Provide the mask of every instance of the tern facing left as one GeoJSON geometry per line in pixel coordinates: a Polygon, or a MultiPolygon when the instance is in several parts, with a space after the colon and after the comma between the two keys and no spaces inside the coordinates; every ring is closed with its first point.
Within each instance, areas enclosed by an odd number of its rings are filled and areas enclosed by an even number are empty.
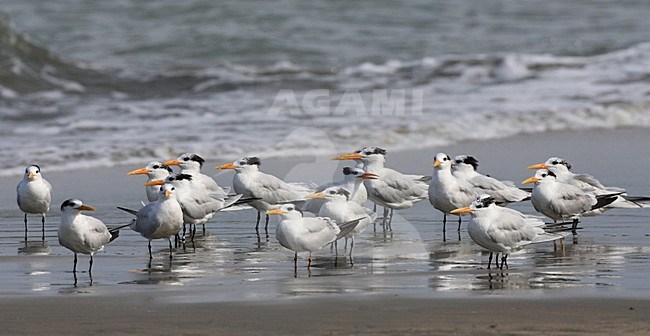
{"type": "Polygon", "coordinates": [[[489,176],[484,175],[476,171],[479,162],[472,156],[466,155],[459,155],[454,158],[454,162],[452,166],[452,174],[457,178],[467,181],[476,195],[487,194],[492,196],[497,204],[502,205],[514,202],[518,202],[529,199],[531,195],[529,192],[517,188],[514,182],[498,180],[489,176]]]}
{"type": "Polygon", "coordinates": [[[558,240],[563,238],[562,235],[544,232],[544,223],[540,218],[527,215],[513,209],[497,206],[492,196],[485,194],[480,196],[469,206],[450,211],[454,214],[471,213],[471,219],[468,225],[468,232],[473,241],[482,247],[490,251],[488,270],[492,261],[493,253],[496,253],[496,263],[498,269],[498,254],[502,252],[501,265],[502,270],[504,265],[508,267],[507,260],[508,254],[518,250],[527,245],[558,240]]]}
{"type": "Polygon", "coordinates": [[[45,237],[45,215],[49,210],[51,199],[51,194],[52,188],[49,182],[43,177],[39,166],[35,165],[30,165],[25,169],[25,173],[23,178],[17,186],[17,202],[20,209],[24,214],[25,235],[27,235],[27,214],[41,214],[42,218],[42,226],[43,240],[45,237]]]}
{"type": "MultiPolygon", "coordinates": [[[[146,174],[148,178],[147,182],[149,182],[157,180],[161,180],[173,173],[172,169],[168,166],[161,162],[157,161],[151,161],[143,168],[137,169],[129,172],[127,175],[135,175],[146,174]]],[[[151,186],[145,186],[146,195],[149,202],[153,202],[157,200],[159,195],[160,187],[161,186],[155,185],[151,186]]]]}
{"type": "Polygon", "coordinates": [[[95,253],[103,250],[104,246],[116,238],[120,232],[116,230],[111,232],[102,221],[93,217],[81,214],[81,211],[95,211],[93,207],[83,204],[81,200],[77,199],[67,199],[61,206],[62,215],[61,220],[61,224],[58,230],[58,235],[59,243],[74,253],[74,261],[73,272],[76,273],[77,257],[78,253],[86,254],[90,255],[89,270],[89,274],[92,274],[93,257],[95,253]]]}
{"type": "Polygon", "coordinates": [[[180,155],[177,159],[166,161],[165,164],[171,166],[178,165],[181,169],[179,173],[191,175],[195,181],[204,186],[209,193],[219,198],[223,198],[227,197],[228,191],[218,185],[216,181],[211,177],[205,174],[200,171],[205,161],[202,157],[194,153],[185,153],[180,155]]]}
{"type": "Polygon", "coordinates": [[[270,215],[280,215],[282,220],[276,227],[276,237],[279,243],[284,247],[295,252],[294,257],[294,268],[297,268],[297,262],[298,252],[309,252],[309,258],[308,269],[312,263],[312,252],[319,250],[328,244],[333,242],[347,234],[356,227],[359,221],[352,221],[338,226],[335,221],[329,218],[317,217],[303,217],[301,212],[297,210],[296,206],[292,204],[285,204],[278,209],[268,210],[266,213],[270,215]]]}

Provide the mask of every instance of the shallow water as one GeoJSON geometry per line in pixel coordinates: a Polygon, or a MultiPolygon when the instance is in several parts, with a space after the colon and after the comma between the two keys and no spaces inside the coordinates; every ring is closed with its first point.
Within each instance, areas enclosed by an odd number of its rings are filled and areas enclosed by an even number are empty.
{"type": "MultiPolygon", "coordinates": [[[[420,203],[414,208],[394,216],[393,231],[385,231],[381,225],[371,228],[356,240],[352,264],[339,244],[339,258],[326,247],[314,255],[314,263],[309,272],[305,255],[300,256],[297,274],[293,271],[293,253],[279,246],[272,233],[256,235],[254,229],[255,213],[251,210],[223,213],[208,225],[208,232],[204,237],[198,229],[194,246],[188,242],[186,251],[177,248],[170,266],[166,241],[153,242],[154,260],[149,268],[145,240],[127,229],[102,253],[96,255],[92,285],[87,272],[88,257],[80,256],[77,286],[72,272],[72,254],[57,243],[56,231],[60,217],[55,212],[47,219],[45,243],[41,240],[40,221],[30,218],[28,240],[24,239],[22,216],[14,209],[0,211],[0,258],[4,271],[0,277],[1,295],[42,296],[83,294],[98,295],[146,291],[161,292],[160,299],[180,302],[258,300],[328,294],[363,294],[380,293],[420,297],[497,295],[504,296],[559,296],[569,295],[638,297],[650,289],[647,279],[650,274],[650,213],[645,210],[629,213],[613,210],[600,217],[585,219],[575,243],[570,235],[565,242],[565,251],[554,251],[552,244],[533,246],[511,255],[508,260],[510,270],[498,271],[486,269],[488,254],[471,241],[464,228],[458,238],[455,219],[448,224],[447,241],[443,243],[440,216],[426,203],[420,203]]],[[[130,217],[113,209],[114,203],[93,203],[99,210],[94,214],[111,227],[125,223],[130,217]]],[[[529,204],[516,207],[531,212],[529,204]]],[[[275,222],[273,218],[269,227],[271,232],[275,222]]]]}

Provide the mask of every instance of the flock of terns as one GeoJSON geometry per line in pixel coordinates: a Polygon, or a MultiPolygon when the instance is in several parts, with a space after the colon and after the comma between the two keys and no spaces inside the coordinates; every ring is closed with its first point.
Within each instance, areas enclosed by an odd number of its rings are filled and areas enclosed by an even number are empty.
{"type": "MultiPolygon", "coordinates": [[[[590,175],[573,173],[567,160],[555,157],[527,168],[536,170],[535,175],[522,183],[533,184],[532,190],[517,187],[513,182],[499,180],[479,173],[477,160],[473,156],[461,155],[453,158],[443,153],[434,155],[432,176],[408,175],[385,167],[386,151],[378,147],[366,147],[351,153],[338,156],[333,160],[352,160],[356,165],[343,168],[343,180],[316,186],[286,182],[277,177],[260,171],[261,162],[258,157],[247,157],[215,167],[224,170],[235,170],[232,189],[219,186],[211,177],[200,172],[205,160],[195,153],[186,153],[166,162],[151,161],[146,167],[131,171],[128,175],[147,174],[146,193],[149,203],[138,210],[117,207],[136,216],[128,225],[109,229],[100,220],[82,213],[95,209],[78,199],[67,199],[61,206],[62,215],[58,235],[59,243],[74,253],[73,273],[77,271],[77,253],[90,255],[89,273],[92,273],[93,255],[118,236],[119,230],[128,227],[148,240],[149,261],[152,261],[151,240],[167,238],[172,259],[172,237],[176,237],[176,246],[185,245],[185,238],[194,239],[197,225],[204,225],[219,211],[253,208],[257,210],[256,231],[265,213],[265,230],[268,230],[269,215],[279,215],[282,219],[276,227],[276,238],[282,246],[294,252],[294,271],[297,267],[298,252],[309,252],[309,268],[312,262],[312,253],[345,237],[345,243],[350,240],[349,254],[352,259],[354,239],[376,220],[381,220],[384,228],[390,230],[394,211],[410,208],[418,201],[428,199],[432,206],[443,213],[443,230],[446,230],[447,215],[457,215],[459,232],[462,214],[469,214],[468,233],[473,241],[490,252],[488,270],[491,266],[494,252],[496,268],[507,267],[507,255],[529,244],[561,240],[571,231],[575,236],[579,217],[597,215],[611,208],[646,208],[650,197],[628,197],[624,189],[607,187],[590,175]],[[554,223],[544,223],[541,217],[530,215],[505,207],[509,203],[531,200],[536,211],[552,219],[554,223]],[[368,200],[376,204],[373,210],[363,207],[368,200]],[[376,216],[377,206],[383,206],[383,217],[376,216]],[[173,165],[181,168],[177,173],[172,170],[173,165]],[[307,212],[317,216],[304,216],[307,212]]],[[[26,168],[24,177],[17,187],[18,206],[25,214],[25,232],[27,232],[27,214],[41,214],[44,234],[45,214],[49,211],[52,187],[43,177],[37,164],[26,168]]]]}

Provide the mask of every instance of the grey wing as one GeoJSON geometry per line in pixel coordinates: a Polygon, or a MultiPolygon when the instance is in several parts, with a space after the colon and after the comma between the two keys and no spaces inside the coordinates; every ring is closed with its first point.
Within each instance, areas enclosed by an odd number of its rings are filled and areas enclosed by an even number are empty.
{"type": "Polygon", "coordinates": [[[298,200],[300,197],[289,184],[272,175],[264,174],[257,179],[256,187],[251,192],[251,196],[260,198],[266,202],[273,204],[277,204],[294,200],[298,200]]]}
{"type": "Polygon", "coordinates": [[[300,236],[297,238],[304,246],[313,246],[318,245],[322,246],[335,240],[340,230],[334,221],[325,217],[306,217],[302,219],[304,227],[306,228],[309,234],[300,236]]]}
{"type": "Polygon", "coordinates": [[[426,197],[427,191],[426,183],[420,182],[419,183],[414,180],[408,178],[404,175],[395,171],[386,169],[387,173],[383,173],[379,180],[383,183],[386,188],[383,188],[383,193],[380,195],[374,195],[387,203],[400,203],[406,200],[420,199],[426,197]]]}
{"type": "Polygon", "coordinates": [[[586,174],[574,174],[573,177],[577,180],[599,189],[606,189],[606,187],[599,181],[594,177],[590,175],[586,174]]]}
{"type": "Polygon", "coordinates": [[[512,209],[502,208],[499,215],[499,221],[494,224],[487,230],[487,234],[493,242],[514,248],[515,248],[528,244],[533,241],[536,235],[536,229],[531,225],[527,224],[526,218],[520,213],[512,209]]]}
{"type": "Polygon", "coordinates": [[[84,234],[84,245],[88,247],[93,250],[98,250],[108,243],[110,241],[111,235],[103,222],[93,217],[87,216],[86,217],[88,229],[84,234]]]}
{"type": "Polygon", "coordinates": [[[507,187],[506,185],[499,181],[493,178],[482,175],[478,175],[468,181],[473,186],[480,189],[490,191],[496,191],[501,190],[507,187]]]}
{"type": "Polygon", "coordinates": [[[150,203],[138,211],[135,223],[134,231],[141,233],[144,236],[151,236],[156,231],[159,226],[158,220],[155,214],[156,209],[154,207],[154,203],[150,203]]]}
{"type": "Polygon", "coordinates": [[[557,193],[556,198],[551,201],[549,205],[552,211],[559,214],[568,215],[575,215],[590,210],[592,205],[596,204],[596,199],[593,195],[584,193],[584,192],[570,185],[567,185],[557,193]]]}

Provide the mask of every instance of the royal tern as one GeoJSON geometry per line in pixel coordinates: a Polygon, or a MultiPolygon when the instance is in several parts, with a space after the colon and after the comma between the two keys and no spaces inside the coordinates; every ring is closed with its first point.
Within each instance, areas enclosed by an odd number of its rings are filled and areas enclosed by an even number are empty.
{"type": "MultiPolygon", "coordinates": [[[[434,158],[432,178],[428,189],[429,201],[433,207],[443,213],[443,234],[446,230],[446,216],[453,210],[467,206],[474,201],[476,197],[475,190],[466,180],[455,177],[452,173],[452,160],[446,153],[437,153],[434,158]]],[[[461,218],[459,213],[458,226],[458,231],[460,231],[461,222],[461,218]]]]}
{"type": "Polygon", "coordinates": [[[406,175],[392,169],[384,167],[386,151],[378,147],[366,147],[361,150],[351,153],[338,156],[333,160],[353,160],[364,163],[364,172],[374,174],[379,178],[375,179],[368,179],[364,181],[368,194],[368,198],[372,201],[380,205],[384,206],[384,221],[388,215],[388,209],[390,209],[390,218],[387,225],[390,227],[394,210],[404,209],[412,207],[415,203],[423,199],[427,198],[427,190],[428,186],[425,177],[420,178],[412,175],[406,175]]]}
{"type": "Polygon", "coordinates": [[[228,191],[218,185],[216,181],[211,177],[200,172],[200,170],[205,161],[202,157],[194,153],[185,153],[180,155],[177,159],[166,161],[165,164],[171,166],[177,165],[181,168],[180,173],[191,175],[195,181],[201,184],[212,194],[218,197],[226,197],[228,192],[228,191]]]}
{"type": "MultiPolygon", "coordinates": [[[[316,192],[320,192],[330,187],[336,186],[345,189],[349,194],[349,198],[360,205],[364,205],[367,199],[367,191],[363,182],[364,179],[374,179],[378,178],[375,174],[367,173],[361,168],[351,167],[343,167],[344,180],[340,181],[327,183],[319,186],[315,189],[316,192]]],[[[318,215],[321,207],[326,201],[323,199],[308,199],[300,209],[318,215]]]]}
{"type": "Polygon", "coordinates": [[[370,214],[360,205],[351,199],[351,195],[346,189],[337,186],[333,186],[322,191],[304,196],[310,199],[320,199],[325,201],[320,210],[318,216],[332,219],[339,225],[359,219],[359,223],[348,233],[343,236],[346,238],[351,238],[351,242],[349,255],[352,256],[354,244],[354,237],[360,234],[366,229],[369,224],[373,222],[376,217],[374,213],[370,214]]]}
{"type": "Polygon", "coordinates": [[[614,208],[642,208],[647,206],[641,202],[648,201],[648,197],[629,197],[623,188],[609,187],[604,186],[601,182],[594,177],[588,174],[576,174],[571,171],[572,167],[565,159],[557,157],[551,157],[546,162],[529,166],[528,169],[547,169],[551,172],[556,175],[558,182],[570,184],[584,190],[588,189],[592,189],[595,195],[602,195],[616,193],[623,193],[618,195],[615,201],[608,205],[591,211],[584,215],[597,215],[607,210],[614,208]]]}
{"type": "Polygon", "coordinates": [[[493,253],[496,253],[496,263],[498,269],[498,254],[502,252],[501,265],[502,270],[505,263],[507,269],[507,260],[508,254],[520,249],[526,245],[563,239],[562,235],[544,232],[544,223],[540,218],[523,214],[515,210],[496,205],[496,200],[490,195],[482,194],[469,206],[453,210],[451,214],[471,213],[471,219],[468,225],[468,232],[472,240],[482,247],[490,251],[488,270],[492,261],[493,253]]]}
{"type": "Polygon", "coordinates": [[[498,205],[503,205],[514,202],[519,202],[530,198],[530,193],[520,189],[511,181],[501,181],[491,177],[483,175],[476,171],[479,162],[472,156],[464,155],[455,156],[452,166],[452,173],[456,178],[467,181],[472,187],[474,193],[478,195],[487,194],[493,197],[498,205]]]}
{"type": "Polygon", "coordinates": [[[110,231],[102,221],[93,217],[81,214],[81,211],[95,211],[93,207],[83,204],[81,200],[77,199],[69,199],[61,204],[62,215],[61,220],[61,224],[58,230],[58,235],[59,243],[74,253],[74,261],[73,272],[76,273],[77,257],[78,253],[86,254],[90,255],[89,270],[89,274],[92,275],[93,257],[95,253],[103,250],[104,246],[119,236],[119,230],[110,231]]]}
{"type": "MultiPolygon", "coordinates": [[[[295,202],[304,200],[303,196],[311,191],[307,188],[288,183],[272,175],[264,173],[260,171],[261,160],[257,157],[244,157],[233,162],[217,166],[216,169],[231,169],[235,170],[235,174],[233,178],[233,187],[236,193],[241,194],[246,198],[255,198],[248,204],[258,211],[256,226],[255,228],[258,232],[261,212],[277,208],[284,203],[295,202]]],[[[265,231],[268,231],[268,226],[269,218],[267,213],[265,224],[265,231]]]]}
{"type": "Polygon", "coordinates": [[[49,210],[51,199],[51,194],[52,188],[49,182],[43,177],[39,166],[35,165],[30,165],[25,170],[24,176],[17,186],[17,202],[20,209],[24,214],[25,236],[27,238],[27,214],[40,214],[42,217],[42,238],[45,239],[45,215],[49,210]]]}
{"type": "MultiPolygon", "coordinates": [[[[147,182],[163,179],[173,173],[172,169],[167,165],[161,162],[157,161],[152,161],[147,164],[146,167],[137,169],[130,172],[126,175],[135,175],[146,174],[148,178],[147,182]]],[[[147,198],[149,202],[153,202],[157,200],[159,195],[160,188],[157,184],[153,186],[147,186],[145,187],[147,198]]]]}
{"type": "Polygon", "coordinates": [[[276,227],[276,237],[278,241],[282,246],[295,252],[294,257],[294,269],[297,268],[297,262],[298,252],[309,252],[309,258],[308,269],[311,265],[312,261],[312,252],[319,250],[328,244],[333,242],[347,234],[355,228],[359,221],[357,220],[338,225],[335,221],[329,218],[317,217],[303,217],[302,213],[297,209],[296,205],[290,204],[285,204],[279,208],[266,211],[267,215],[280,215],[282,220],[276,227]]]}
{"type": "MultiPolygon", "coordinates": [[[[152,181],[145,183],[145,186],[171,184],[176,188],[176,198],[181,207],[183,214],[183,223],[190,225],[190,232],[192,241],[195,233],[195,226],[206,223],[212,217],[215,212],[226,208],[236,203],[243,195],[237,195],[225,198],[215,198],[203,188],[193,188],[192,182],[194,177],[187,174],[176,173],[168,176],[165,179],[152,181]]],[[[183,239],[186,233],[183,232],[183,239]]]]}
{"type": "Polygon", "coordinates": [[[566,221],[570,220],[574,223],[572,228],[574,233],[578,223],[579,217],[592,210],[600,208],[607,205],[615,200],[619,193],[598,195],[594,195],[591,189],[585,190],[579,188],[573,185],[559,182],[555,174],[547,169],[540,169],[536,171],[535,176],[526,179],[522,184],[527,184],[534,183],[531,199],[531,202],[536,210],[555,221],[566,221]]]}
{"type": "MultiPolygon", "coordinates": [[[[171,184],[164,184],[160,189],[157,200],[149,203],[133,214],[137,216],[130,225],[131,230],[139,233],[148,240],[149,260],[153,259],[151,249],[151,241],[155,239],[167,239],[169,242],[169,258],[172,259],[172,248],[171,237],[177,235],[182,227],[184,221],[182,208],[176,197],[176,187],[171,184]]],[[[126,210],[124,208],[119,209],[126,210]]]]}

